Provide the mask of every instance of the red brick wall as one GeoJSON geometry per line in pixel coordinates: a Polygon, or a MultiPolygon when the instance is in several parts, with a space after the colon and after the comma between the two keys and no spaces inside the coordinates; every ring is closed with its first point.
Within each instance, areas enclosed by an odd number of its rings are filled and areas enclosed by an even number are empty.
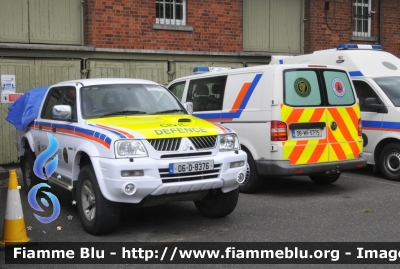
{"type": "Polygon", "coordinates": [[[84,13],[85,31],[85,45],[100,48],[136,49],[157,50],[207,51],[214,52],[238,52],[243,50],[242,25],[242,0],[187,0],[187,24],[193,26],[193,31],[189,32],[161,30],[153,30],[152,25],[156,20],[156,6],[155,1],[121,0],[86,0],[84,13]]]}
{"type": "Polygon", "coordinates": [[[400,17],[399,19],[400,11],[400,0],[382,0],[382,43],[384,50],[388,51],[394,54],[398,57],[400,57],[400,17]]]}
{"type": "Polygon", "coordinates": [[[400,21],[399,17],[400,11],[400,0],[382,0],[382,40],[379,40],[379,0],[372,0],[372,10],[376,12],[372,17],[371,36],[376,37],[376,41],[366,41],[350,40],[353,32],[352,17],[352,0],[305,0],[305,17],[307,20],[304,26],[305,35],[304,46],[305,53],[311,53],[316,50],[333,48],[342,43],[365,44],[381,44],[385,50],[394,54],[400,58],[400,35],[399,31],[400,27],[400,21]],[[325,2],[329,2],[329,10],[325,13],[325,2]]]}

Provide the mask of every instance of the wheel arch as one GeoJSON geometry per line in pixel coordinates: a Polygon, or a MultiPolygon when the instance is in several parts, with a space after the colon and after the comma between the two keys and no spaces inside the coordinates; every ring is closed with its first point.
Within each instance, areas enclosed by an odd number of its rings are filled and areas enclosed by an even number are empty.
{"type": "Polygon", "coordinates": [[[391,143],[396,143],[400,144],[400,140],[395,138],[386,138],[382,140],[381,140],[376,146],[374,150],[374,154],[373,155],[374,159],[374,163],[377,164],[378,162],[379,156],[383,148],[387,145],[391,143]]]}
{"type": "Polygon", "coordinates": [[[20,156],[24,156],[26,148],[29,148],[33,153],[35,152],[34,147],[34,143],[33,136],[29,131],[26,135],[22,136],[20,143],[21,146],[19,150],[19,154],[20,156]]]}

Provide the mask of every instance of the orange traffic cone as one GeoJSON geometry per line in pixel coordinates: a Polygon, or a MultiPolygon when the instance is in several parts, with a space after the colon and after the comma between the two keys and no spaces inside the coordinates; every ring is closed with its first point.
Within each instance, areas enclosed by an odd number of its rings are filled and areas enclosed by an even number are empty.
{"type": "Polygon", "coordinates": [[[0,244],[0,249],[4,251],[6,243],[12,245],[30,245],[33,243],[27,235],[25,223],[22,208],[17,178],[15,170],[10,170],[7,199],[6,209],[4,223],[3,234],[3,238],[0,244]]]}

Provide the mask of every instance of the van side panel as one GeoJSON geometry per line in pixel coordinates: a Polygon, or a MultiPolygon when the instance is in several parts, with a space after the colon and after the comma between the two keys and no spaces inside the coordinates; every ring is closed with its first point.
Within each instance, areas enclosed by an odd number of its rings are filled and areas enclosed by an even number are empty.
{"type": "Polygon", "coordinates": [[[239,117],[225,121],[222,119],[223,124],[233,129],[239,135],[241,144],[249,150],[255,160],[262,159],[271,159],[269,122],[271,118],[271,108],[270,103],[272,87],[268,87],[272,82],[273,76],[271,72],[265,72],[261,69],[254,72],[249,72],[245,70],[245,73],[233,74],[229,74],[227,82],[223,107],[224,111],[228,111],[238,113],[239,117]]]}

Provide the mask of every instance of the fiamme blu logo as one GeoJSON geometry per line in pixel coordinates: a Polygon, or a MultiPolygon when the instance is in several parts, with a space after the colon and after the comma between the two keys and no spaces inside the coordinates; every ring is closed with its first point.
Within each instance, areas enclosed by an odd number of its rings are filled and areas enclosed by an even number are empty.
{"type": "MultiPolygon", "coordinates": [[[[34,165],[33,170],[36,176],[43,180],[47,180],[54,172],[57,167],[58,163],[58,157],[57,153],[59,146],[58,142],[52,135],[48,133],[49,145],[47,149],[41,153],[39,155],[35,161],[34,165]]],[[[36,214],[33,215],[41,222],[47,224],[55,220],[59,216],[60,212],[60,204],[58,198],[54,194],[44,191],[40,191],[43,193],[49,198],[53,205],[53,214],[49,217],[43,217],[36,214]]],[[[38,203],[36,198],[38,193],[39,189],[43,187],[48,188],[52,188],[46,183],[39,183],[32,187],[28,194],[28,202],[32,208],[39,212],[45,212],[38,203]]],[[[45,207],[49,207],[49,203],[45,198],[41,198],[40,201],[45,207]]]]}

